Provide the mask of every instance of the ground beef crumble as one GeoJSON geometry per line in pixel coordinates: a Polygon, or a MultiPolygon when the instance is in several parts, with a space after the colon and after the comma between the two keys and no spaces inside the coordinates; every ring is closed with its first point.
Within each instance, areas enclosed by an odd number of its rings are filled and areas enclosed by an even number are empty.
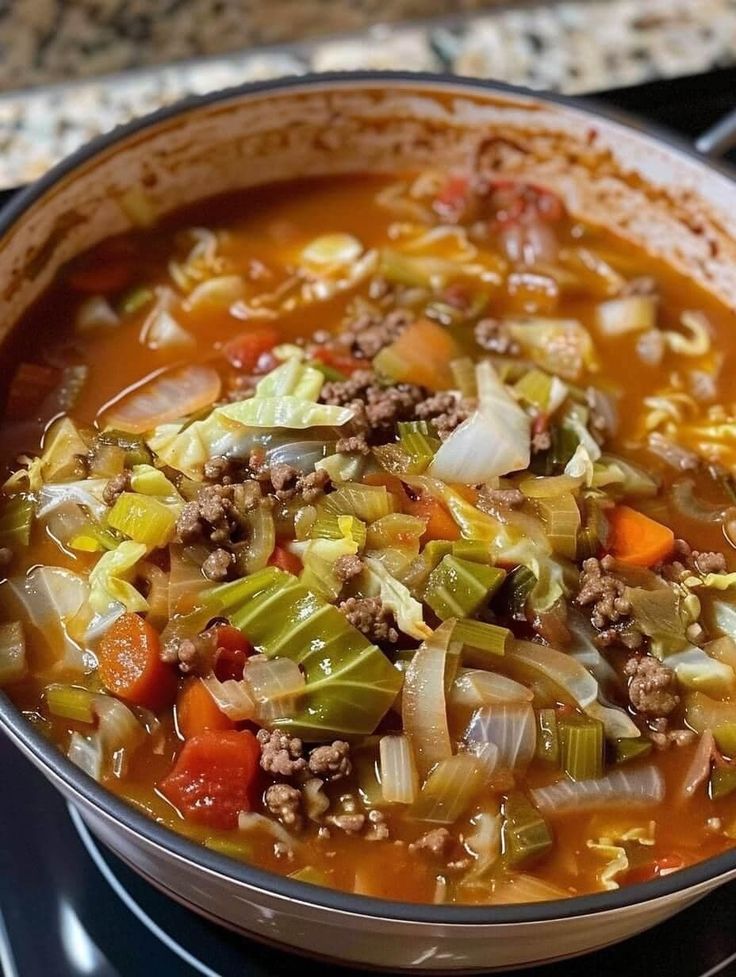
{"type": "Polygon", "coordinates": [[[448,829],[444,827],[440,827],[432,830],[423,835],[415,841],[409,844],[408,848],[409,852],[414,852],[421,851],[439,857],[445,855],[452,842],[452,837],[448,829]]]}
{"type": "Polygon", "coordinates": [[[631,605],[625,594],[626,584],[611,572],[613,562],[610,557],[605,557],[601,560],[594,558],[585,559],[580,575],[579,590],[574,602],[583,607],[591,607],[591,621],[597,629],[602,630],[627,618],[631,612],[631,605]]]}
{"type": "Polygon", "coordinates": [[[353,318],[344,323],[336,338],[338,343],[348,348],[353,356],[359,359],[371,359],[397,339],[414,318],[410,310],[396,309],[386,314],[366,310],[359,313],[353,318]]]}
{"type": "Polygon", "coordinates": [[[283,783],[274,783],[267,788],[264,795],[264,805],[269,812],[286,826],[294,828],[298,830],[301,826],[302,822],[301,808],[302,804],[302,795],[299,789],[289,784],[283,783]]]}
{"type": "Polygon", "coordinates": [[[113,505],[122,493],[130,490],[131,486],[131,473],[128,469],[124,471],[112,477],[108,482],[103,491],[103,499],[107,505],[113,505]]]}
{"type": "Polygon", "coordinates": [[[441,392],[430,397],[416,405],[415,412],[416,419],[431,421],[439,437],[443,442],[464,421],[468,419],[476,408],[476,401],[464,398],[453,392],[441,392]]]}
{"type": "Polygon", "coordinates": [[[316,747],[310,752],[308,766],[311,773],[325,781],[336,781],[348,776],[352,769],[350,757],[350,746],[346,741],[336,740],[331,744],[316,747]]]}
{"type": "Polygon", "coordinates": [[[624,667],[624,674],[629,677],[628,695],[632,705],[638,712],[657,717],[667,717],[677,706],[680,700],[676,692],[677,683],[674,671],[664,665],[657,659],[650,655],[631,657],[624,667]]]}
{"type": "Polygon", "coordinates": [[[209,541],[216,544],[229,544],[240,535],[244,527],[244,515],[263,502],[263,494],[259,484],[253,480],[247,482],[225,485],[218,484],[202,486],[195,500],[185,504],[177,520],[176,535],[178,541],[186,544],[196,542],[209,541]]]}
{"type": "Polygon", "coordinates": [[[342,612],[350,623],[373,642],[382,642],[395,643],[398,639],[398,632],[393,625],[393,618],[390,612],[384,608],[380,598],[373,597],[365,598],[350,597],[338,604],[338,609],[342,612]]]}
{"type": "Polygon", "coordinates": [[[698,736],[692,729],[669,729],[669,720],[664,717],[653,718],[649,724],[650,729],[649,737],[658,750],[665,750],[672,746],[677,747],[692,744],[698,736]]]}
{"type": "Polygon", "coordinates": [[[303,745],[301,739],[289,736],[284,732],[277,730],[269,731],[261,728],[256,735],[261,747],[260,766],[266,773],[286,778],[290,778],[302,773],[307,767],[307,761],[303,755],[303,745]]]}
{"type": "Polygon", "coordinates": [[[223,581],[227,579],[234,564],[234,559],[233,554],[222,548],[218,548],[209,554],[202,565],[202,571],[207,578],[213,581],[223,581]]]}
{"type": "Polygon", "coordinates": [[[508,326],[499,320],[491,318],[484,318],[479,321],[474,328],[474,336],[477,344],[485,351],[504,356],[515,356],[520,354],[520,346],[512,337],[508,326]]]}
{"type": "Polygon", "coordinates": [[[363,562],[359,556],[355,555],[343,555],[336,560],[333,568],[334,573],[338,580],[344,584],[360,574],[363,569],[363,562]]]}
{"type": "Polygon", "coordinates": [[[320,398],[326,404],[349,407],[354,413],[351,434],[363,434],[367,442],[380,440],[388,434],[393,434],[396,422],[414,419],[417,405],[427,399],[427,390],[412,384],[398,384],[392,387],[382,386],[376,374],[369,370],[358,370],[348,380],[325,383],[320,398]]]}

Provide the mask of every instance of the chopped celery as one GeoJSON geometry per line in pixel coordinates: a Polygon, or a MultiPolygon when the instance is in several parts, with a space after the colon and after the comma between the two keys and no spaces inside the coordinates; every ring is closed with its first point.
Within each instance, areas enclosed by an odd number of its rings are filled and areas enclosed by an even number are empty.
{"type": "Polygon", "coordinates": [[[736,768],[727,766],[716,766],[711,772],[708,789],[709,795],[712,800],[717,800],[731,794],[736,788],[736,768]]]}
{"type": "Polygon", "coordinates": [[[627,738],[615,739],[613,746],[613,762],[618,765],[648,755],[652,749],[652,741],[644,737],[636,738],[627,738]]]}
{"type": "Polygon", "coordinates": [[[528,568],[524,566],[519,566],[510,574],[502,591],[502,597],[505,598],[504,602],[514,620],[523,621],[527,620],[526,610],[527,600],[535,588],[538,582],[536,575],[528,568]]]}
{"type": "Polygon", "coordinates": [[[33,503],[28,499],[20,495],[10,497],[4,496],[0,513],[0,546],[7,547],[13,549],[29,545],[31,527],[34,513],[33,503]]]}
{"type": "Polygon", "coordinates": [[[228,857],[240,860],[250,860],[254,857],[255,853],[253,844],[243,838],[240,834],[237,840],[215,836],[209,836],[204,841],[205,847],[211,850],[228,857]]]}
{"type": "Polygon", "coordinates": [[[69,544],[71,548],[80,552],[101,552],[115,549],[121,541],[121,537],[114,531],[105,528],[93,522],[89,522],[80,533],[71,539],[69,544]]]}
{"type": "Polygon", "coordinates": [[[461,642],[463,647],[462,656],[463,665],[479,668],[491,666],[504,654],[506,642],[511,633],[508,629],[496,625],[469,619],[463,619],[458,621],[453,632],[453,641],[461,642]]]}
{"type": "Polygon", "coordinates": [[[294,879],[306,883],[323,886],[329,886],[330,882],[326,874],[312,866],[306,866],[289,874],[288,878],[294,879]]]}
{"type": "Polygon", "coordinates": [[[124,315],[131,315],[139,311],[152,302],[155,296],[153,290],[145,286],[137,286],[127,291],[121,298],[118,305],[119,311],[124,315]]]}
{"type": "Polygon", "coordinates": [[[97,718],[94,709],[95,695],[86,689],[69,685],[53,684],[46,687],[45,694],[46,702],[50,713],[55,716],[79,722],[93,724],[97,718]]]}
{"type": "Polygon", "coordinates": [[[731,722],[727,722],[716,725],[713,729],[713,735],[720,750],[731,758],[736,758],[736,723],[731,722]]]}
{"type": "Polygon", "coordinates": [[[430,271],[427,267],[427,260],[420,257],[409,256],[392,249],[385,248],[381,250],[379,270],[381,275],[389,282],[402,285],[417,287],[428,287],[430,283],[430,271]]]}
{"type": "Polygon", "coordinates": [[[348,515],[338,515],[319,507],[317,511],[317,515],[309,534],[312,539],[319,538],[335,540],[341,540],[349,536],[360,550],[366,545],[366,524],[356,517],[348,515]]]}
{"type": "Polygon", "coordinates": [[[0,686],[22,679],[27,675],[27,665],[25,639],[22,624],[16,621],[0,625],[0,686]]]}
{"type": "Polygon", "coordinates": [[[399,446],[411,459],[411,473],[418,474],[424,471],[431,462],[441,443],[432,425],[426,421],[416,421],[412,422],[398,422],[399,446]]]}
{"type": "Polygon", "coordinates": [[[546,413],[548,409],[553,380],[552,376],[538,369],[532,369],[514,384],[514,390],[521,399],[530,405],[546,413]]]}
{"type": "Polygon", "coordinates": [[[395,699],[403,678],[380,650],[351,625],[338,609],[302,586],[294,576],[272,567],[267,567],[247,577],[216,587],[204,594],[202,600],[211,616],[226,615],[232,624],[245,632],[253,643],[269,657],[287,657],[299,663],[306,680],[304,691],[290,716],[277,719],[272,724],[308,741],[321,741],[335,734],[360,735],[372,733],[395,699]]]}
{"type": "Polygon", "coordinates": [[[515,868],[532,862],[548,853],[553,844],[553,837],[546,821],[526,796],[519,791],[512,791],[503,804],[504,821],[502,831],[503,853],[504,861],[510,866],[515,868]]]}
{"type": "Polygon", "coordinates": [[[118,498],[108,515],[108,525],[137,542],[142,543],[151,549],[166,545],[172,538],[176,522],[176,516],[172,509],[153,497],[125,491],[118,498]]]}
{"type": "Polygon", "coordinates": [[[419,541],[426,529],[426,521],[420,517],[397,512],[386,515],[375,521],[368,527],[366,543],[367,548],[373,550],[381,550],[391,548],[410,551],[415,555],[418,553],[419,541]]]}
{"type": "Polygon", "coordinates": [[[366,522],[370,523],[394,511],[399,507],[396,498],[383,486],[364,485],[357,483],[345,483],[327,496],[322,505],[325,510],[336,514],[353,515],[366,522]]]}
{"type": "Polygon", "coordinates": [[[431,573],[424,591],[423,599],[442,621],[452,617],[467,617],[476,613],[501,585],[506,575],[500,568],[488,566],[460,559],[452,555],[446,555],[431,573]]]}
{"type": "Polygon", "coordinates": [[[97,434],[96,444],[112,445],[121,448],[125,454],[125,464],[129,467],[139,464],[152,464],[151,452],[143,439],[127,433],[110,429],[97,434]]]}
{"type": "Polygon", "coordinates": [[[459,753],[441,760],[434,765],[415,802],[410,809],[410,814],[417,819],[439,824],[452,824],[461,816],[485,785],[487,777],[481,760],[469,753],[459,753]]]}
{"type": "Polygon", "coordinates": [[[581,523],[580,511],[573,493],[569,491],[555,497],[535,500],[535,505],[545,525],[548,537],[554,551],[569,559],[574,560],[576,556],[578,533],[581,523]]]}
{"type": "Polygon", "coordinates": [[[585,498],[584,503],[584,516],[578,534],[576,555],[579,560],[583,560],[596,556],[605,545],[609,531],[609,525],[600,506],[591,498],[585,498]]]}
{"type": "Polygon", "coordinates": [[[452,543],[452,555],[467,560],[480,563],[489,563],[491,558],[489,541],[466,539],[461,539],[452,543]]]}
{"type": "Polygon", "coordinates": [[[536,746],[536,754],[537,758],[549,763],[558,764],[560,756],[559,735],[556,710],[550,708],[544,708],[539,710],[537,717],[538,728],[536,746]]]}
{"type": "Polygon", "coordinates": [[[573,714],[560,716],[558,720],[561,766],[573,781],[582,781],[596,779],[603,775],[604,755],[604,727],[602,721],[586,716],[573,714]]]}

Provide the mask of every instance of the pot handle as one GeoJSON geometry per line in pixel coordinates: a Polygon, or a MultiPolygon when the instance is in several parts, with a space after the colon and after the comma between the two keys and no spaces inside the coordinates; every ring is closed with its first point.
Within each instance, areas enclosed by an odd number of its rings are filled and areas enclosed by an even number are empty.
{"type": "Polygon", "coordinates": [[[736,109],[733,109],[712,126],[700,135],[695,141],[695,147],[698,152],[712,159],[720,158],[736,146],[736,109]]]}

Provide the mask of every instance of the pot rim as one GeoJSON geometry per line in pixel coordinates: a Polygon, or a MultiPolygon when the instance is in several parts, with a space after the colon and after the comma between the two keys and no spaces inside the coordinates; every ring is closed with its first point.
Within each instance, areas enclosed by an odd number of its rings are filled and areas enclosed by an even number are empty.
{"type": "MultiPolygon", "coordinates": [[[[179,859],[250,888],[321,909],[378,919],[421,924],[480,926],[539,923],[632,908],[640,904],[667,898],[710,883],[736,870],[736,848],[666,876],[625,888],[546,902],[517,905],[455,906],[416,904],[377,898],[315,886],[238,862],[190,840],[144,815],[79,769],[25,718],[4,692],[0,691],[0,723],[11,741],[99,813],[122,824],[128,831],[179,859]]],[[[690,144],[668,130],[597,103],[594,99],[542,93],[518,86],[443,73],[367,70],[293,76],[248,83],[186,98],[99,135],[53,166],[44,176],[17,193],[0,212],[0,239],[21,219],[29,208],[76,168],[133,134],[138,134],[176,116],[217,103],[255,95],[325,87],[397,85],[410,88],[475,90],[478,95],[495,93],[523,98],[532,102],[557,104],[590,117],[623,126],[701,164],[704,170],[714,170],[736,182],[736,167],[704,158],[690,144]]]]}

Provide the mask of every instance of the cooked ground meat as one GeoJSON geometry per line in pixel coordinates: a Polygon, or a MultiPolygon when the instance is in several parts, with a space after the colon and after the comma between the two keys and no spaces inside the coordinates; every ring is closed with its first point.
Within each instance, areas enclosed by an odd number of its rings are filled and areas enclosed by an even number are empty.
{"type": "Polygon", "coordinates": [[[332,744],[316,747],[310,752],[308,764],[310,772],[326,781],[336,781],[349,775],[352,769],[352,765],[349,757],[350,747],[346,741],[336,740],[332,744]]]}
{"type": "Polygon", "coordinates": [[[286,783],[277,783],[269,786],[265,792],[264,803],[269,812],[286,826],[297,829],[301,827],[302,821],[301,813],[302,795],[300,790],[286,783]]]}
{"type": "Polygon", "coordinates": [[[682,582],[694,573],[702,575],[709,573],[725,573],[728,569],[725,557],[722,553],[710,551],[702,551],[692,550],[689,544],[684,540],[679,539],[675,540],[675,554],[678,558],[661,566],[660,571],[666,579],[675,582],[682,582]]]}
{"type": "Polygon", "coordinates": [[[468,419],[476,408],[476,403],[471,399],[465,399],[452,392],[443,392],[436,394],[417,404],[415,411],[415,415],[418,419],[431,421],[439,436],[443,441],[464,421],[468,419]]]}
{"type": "Polygon", "coordinates": [[[269,731],[261,728],[256,735],[261,747],[260,765],[262,769],[268,773],[286,778],[299,774],[307,768],[307,762],[303,755],[303,745],[301,739],[294,737],[290,737],[284,732],[277,730],[269,731]]]}
{"type": "Polygon", "coordinates": [[[409,852],[424,851],[436,856],[443,856],[447,851],[452,842],[452,838],[448,829],[444,827],[440,827],[432,830],[423,835],[415,841],[411,843],[408,848],[409,852]]]}
{"type": "Polygon", "coordinates": [[[642,646],[643,640],[643,636],[641,632],[632,627],[630,623],[625,621],[618,625],[606,628],[596,636],[596,644],[602,648],[612,647],[617,645],[625,647],[631,650],[635,650],[642,646]]]}
{"type": "Polygon", "coordinates": [[[364,370],[357,370],[347,379],[343,381],[331,381],[324,384],[322,390],[320,398],[324,403],[335,406],[347,406],[357,399],[362,399],[369,388],[377,383],[377,376],[372,370],[366,369],[364,370]]]}
{"type": "Polygon", "coordinates": [[[687,729],[669,729],[669,720],[663,716],[652,720],[649,725],[650,729],[649,736],[655,746],[659,750],[663,750],[667,749],[671,746],[677,747],[691,744],[696,740],[697,735],[693,730],[687,729]]]}
{"type": "Polygon", "coordinates": [[[187,638],[181,639],[176,638],[165,642],[161,650],[161,659],[167,664],[175,664],[181,673],[185,675],[203,670],[203,654],[204,650],[196,640],[187,638]]]}
{"type": "Polygon", "coordinates": [[[244,526],[244,514],[256,507],[262,500],[261,486],[254,479],[241,483],[226,485],[206,485],[201,488],[195,500],[185,504],[177,521],[176,531],[178,542],[189,543],[208,540],[216,544],[227,544],[239,536],[244,526]]]}
{"type": "Polygon", "coordinates": [[[251,472],[263,490],[272,495],[279,501],[290,501],[298,497],[308,504],[313,502],[330,489],[331,483],[328,473],[322,470],[317,470],[306,474],[285,463],[267,464],[261,451],[253,451],[248,462],[251,472]]]}
{"type": "Polygon", "coordinates": [[[609,556],[602,559],[590,558],[584,561],[580,576],[580,586],[575,601],[581,607],[591,607],[591,620],[595,627],[602,630],[621,621],[631,613],[631,605],[625,595],[625,584],[610,571],[613,562],[609,556]]]}
{"type": "Polygon", "coordinates": [[[207,578],[214,581],[222,581],[226,580],[234,563],[233,555],[225,549],[219,548],[208,555],[202,566],[202,571],[207,578]]]}
{"type": "Polygon", "coordinates": [[[336,827],[348,834],[356,834],[361,832],[365,824],[366,818],[363,813],[351,813],[349,814],[342,814],[331,816],[328,820],[336,827]]]}
{"type": "Polygon", "coordinates": [[[514,488],[502,489],[503,488],[495,489],[485,485],[480,489],[476,503],[477,507],[484,511],[484,505],[491,513],[495,507],[507,509],[517,508],[524,504],[526,499],[523,493],[518,489],[514,488]]]}
{"type": "Polygon", "coordinates": [[[518,344],[511,336],[508,326],[499,320],[491,318],[483,318],[474,326],[474,334],[476,342],[482,349],[500,355],[516,356],[521,352],[518,344]]]}
{"type": "Polygon", "coordinates": [[[691,554],[689,561],[688,561],[699,574],[704,575],[711,573],[726,573],[728,569],[725,556],[721,553],[710,551],[706,552],[694,551],[691,554]]]}
{"type": "Polygon", "coordinates": [[[128,469],[112,477],[108,482],[103,491],[103,500],[109,505],[113,505],[120,495],[129,490],[131,486],[131,473],[128,469]]]}
{"type": "Polygon", "coordinates": [[[394,342],[415,317],[409,310],[396,309],[386,315],[365,311],[360,313],[353,319],[345,323],[336,337],[340,344],[349,348],[352,355],[359,359],[372,359],[380,350],[394,342]]]}
{"type": "Polygon", "coordinates": [[[353,428],[364,428],[352,433],[364,433],[367,440],[375,440],[388,433],[392,433],[397,422],[414,418],[417,405],[428,397],[425,390],[413,384],[398,384],[393,387],[382,387],[375,374],[368,369],[355,372],[348,380],[324,384],[320,400],[328,404],[350,407],[354,411],[353,428]]]}
{"type": "Polygon", "coordinates": [[[359,556],[355,555],[343,555],[336,560],[333,568],[335,575],[340,582],[345,583],[362,573],[363,568],[363,563],[359,556]]]}
{"type": "Polygon", "coordinates": [[[356,435],[352,435],[338,439],[336,443],[336,451],[344,453],[357,453],[365,456],[369,455],[371,450],[364,432],[356,435]]]}
{"type": "Polygon", "coordinates": [[[350,597],[338,604],[338,609],[343,613],[351,624],[372,641],[395,643],[398,639],[398,632],[392,624],[393,619],[390,611],[384,608],[381,599],[376,597],[362,598],[350,597]]]}
{"type": "Polygon", "coordinates": [[[208,481],[225,485],[243,481],[244,478],[245,466],[242,461],[221,456],[216,456],[204,462],[203,471],[204,477],[208,481]]]}
{"type": "Polygon", "coordinates": [[[658,717],[667,716],[674,710],[680,701],[676,691],[677,683],[674,671],[664,665],[657,659],[651,656],[646,655],[639,657],[631,657],[624,667],[624,672],[630,679],[628,689],[629,698],[633,707],[639,712],[658,717]]]}
{"type": "Polygon", "coordinates": [[[531,445],[532,453],[535,454],[541,453],[549,450],[552,442],[550,432],[545,430],[533,434],[531,441],[531,445]]]}

